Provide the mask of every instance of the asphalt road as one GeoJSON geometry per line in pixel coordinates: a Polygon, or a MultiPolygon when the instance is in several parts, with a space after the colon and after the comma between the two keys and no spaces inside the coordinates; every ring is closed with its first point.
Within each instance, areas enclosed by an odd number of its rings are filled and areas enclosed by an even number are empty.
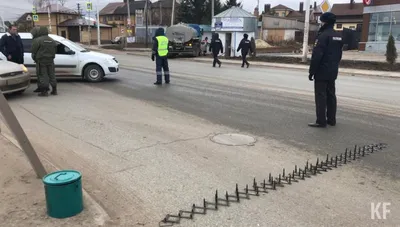
{"type": "Polygon", "coordinates": [[[306,72],[282,69],[260,68],[241,69],[239,65],[225,65],[221,68],[212,68],[210,65],[176,59],[171,61],[172,84],[155,89],[152,84],[155,80],[154,67],[147,58],[133,56],[117,55],[123,69],[118,76],[111,78],[109,82],[94,86],[109,90],[125,96],[153,102],[206,119],[214,123],[228,126],[252,134],[276,139],[308,151],[312,151],[322,155],[340,153],[344,148],[358,145],[383,142],[389,144],[391,148],[387,154],[369,160],[371,166],[381,167],[385,165],[385,172],[400,177],[399,161],[400,135],[400,80],[374,77],[361,77],[341,75],[337,83],[338,107],[338,126],[325,129],[316,129],[307,127],[307,123],[315,120],[313,93],[313,83],[308,81],[306,72]]]}
{"type": "Polygon", "coordinates": [[[100,83],[92,84],[76,80],[59,83],[59,97],[38,98],[32,94],[33,86],[25,95],[9,98],[9,102],[40,156],[59,168],[80,170],[83,174],[83,185],[90,195],[104,208],[111,218],[105,226],[157,226],[159,221],[168,213],[175,214],[181,209],[188,210],[193,203],[200,205],[204,197],[211,201],[217,188],[222,195],[226,190],[233,194],[236,182],[242,190],[246,184],[251,184],[254,176],[260,180],[266,178],[270,172],[275,176],[284,169],[293,169],[295,164],[304,165],[306,160],[315,161],[317,157],[324,158],[326,154],[334,155],[354,146],[381,142],[390,145],[385,151],[372,155],[319,176],[215,212],[211,211],[204,216],[196,216],[195,221],[185,220],[180,226],[202,226],[237,227],[260,226],[396,226],[400,221],[399,140],[400,80],[362,77],[340,76],[337,85],[339,104],[337,126],[324,129],[308,128],[307,123],[314,121],[313,84],[308,81],[306,72],[280,69],[253,67],[244,70],[238,65],[224,65],[220,68],[213,68],[208,64],[178,59],[170,61],[172,84],[159,87],[152,85],[155,80],[154,63],[147,57],[122,55],[114,52],[122,67],[120,73],[100,83]],[[212,136],[229,132],[239,133],[255,137],[258,141],[252,146],[226,146],[212,142],[212,136]],[[391,202],[391,212],[388,220],[371,220],[371,202],[391,202]]]}

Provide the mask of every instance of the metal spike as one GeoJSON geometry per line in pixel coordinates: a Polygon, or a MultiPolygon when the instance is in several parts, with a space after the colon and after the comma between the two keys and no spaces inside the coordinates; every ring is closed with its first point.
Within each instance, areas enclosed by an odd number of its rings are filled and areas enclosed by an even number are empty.
{"type": "Polygon", "coordinates": [[[317,173],[318,167],[316,165],[314,168],[314,175],[318,174],[317,173]]]}
{"type": "Polygon", "coordinates": [[[330,160],[330,164],[332,167],[334,160],[334,158],[332,156],[330,160]]]}
{"type": "Polygon", "coordinates": [[[195,210],[195,203],[194,205],[193,203],[192,208],[190,216],[190,219],[193,219],[193,217],[195,210]]]}
{"type": "Polygon", "coordinates": [[[338,162],[338,156],[336,154],[335,161],[335,166],[334,164],[335,168],[337,168],[338,162]]]}
{"type": "Polygon", "coordinates": [[[264,178],[263,183],[263,188],[265,191],[266,187],[266,180],[264,178]]]}
{"type": "Polygon", "coordinates": [[[203,203],[204,213],[206,213],[207,208],[207,204],[205,198],[203,198],[203,203]]]}
{"type": "Polygon", "coordinates": [[[283,172],[282,177],[285,178],[285,169],[283,169],[283,172]]]}
{"type": "Polygon", "coordinates": [[[308,168],[309,163],[307,159],[305,170],[309,169],[308,168]]]}
{"type": "Polygon", "coordinates": [[[357,150],[357,145],[355,145],[354,150],[354,154],[357,150]]]}
{"type": "Polygon", "coordinates": [[[301,175],[302,170],[299,168],[298,173],[299,178],[301,175]]]}
{"type": "Polygon", "coordinates": [[[288,183],[291,184],[291,175],[290,173],[288,179],[289,177],[289,179],[288,183]]]}
{"type": "Polygon", "coordinates": [[[305,172],[303,170],[302,174],[302,178],[304,181],[305,177],[305,172]]]}
{"type": "Polygon", "coordinates": [[[257,183],[256,182],[256,178],[254,178],[253,181],[253,188],[254,190],[257,183]]]}
{"type": "Polygon", "coordinates": [[[356,160],[356,151],[354,151],[353,154],[353,160],[356,160]]]}
{"type": "Polygon", "coordinates": [[[307,174],[307,168],[305,168],[303,172],[305,173],[303,174],[307,174]]]}
{"type": "Polygon", "coordinates": [[[237,202],[241,201],[240,200],[239,193],[238,184],[236,184],[236,190],[235,188],[237,202]]]}
{"type": "Polygon", "coordinates": [[[343,154],[341,152],[340,157],[340,162],[342,162],[343,158],[343,154]]]}
{"type": "Polygon", "coordinates": [[[374,147],[372,145],[371,153],[375,152],[374,151],[374,147]]]}
{"type": "Polygon", "coordinates": [[[215,208],[217,211],[218,207],[218,190],[216,190],[215,199],[215,208]]]}
{"type": "Polygon", "coordinates": [[[294,179],[295,176],[295,171],[293,169],[292,175],[293,181],[295,178],[294,179]]]}
{"type": "Polygon", "coordinates": [[[365,154],[365,149],[366,151],[365,145],[362,150],[362,155],[364,158],[365,154]]]}
{"type": "Polygon", "coordinates": [[[320,165],[319,164],[319,158],[317,158],[316,166],[320,165]]]}
{"type": "Polygon", "coordinates": [[[329,154],[327,154],[326,159],[325,165],[326,164],[327,165],[329,161],[329,154]]]}
{"type": "Polygon", "coordinates": [[[360,146],[358,149],[358,156],[361,156],[361,150],[362,150],[360,146]]]}
{"type": "Polygon", "coordinates": [[[279,177],[278,184],[281,184],[281,174],[279,174],[279,177]]]}
{"type": "Polygon", "coordinates": [[[272,179],[273,181],[271,173],[269,173],[269,180],[268,181],[272,183],[272,179]]]}
{"type": "Polygon", "coordinates": [[[295,165],[295,173],[297,173],[298,172],[297,165],[295,165]]]}
{"type": "Polygon", "coordinates": [[[256,195],[259,196],[259,188],[257,184],[257,182],[254,186],[255,192],[256,190],[256,195]]]}
{"type": "Polygon", "coordinates": [[[248,195],[249,189],[248,190],[248,185],[246,184],[245,192],[247,196],[248,195]]]}
{"type": "Polygon", "coordinates": [[[228,191],[226,191],[226,195],[225,195],[227,206],[229,206],[229,198],[228,191]]]}
{"type": "Polygon", "coordinates": [[[347,148],[344,156],[344,164],[348,163],[347,162],[347,148]]]}
{"type": "Polygon", "coordinates": [[[276,190],[276,181],[274,179],[272,183],[273,186],[273,190],[276,190]]]}

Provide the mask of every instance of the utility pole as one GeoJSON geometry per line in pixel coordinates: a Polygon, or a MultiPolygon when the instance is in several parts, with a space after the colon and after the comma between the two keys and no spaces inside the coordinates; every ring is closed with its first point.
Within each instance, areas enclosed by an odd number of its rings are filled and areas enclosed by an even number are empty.
{"type": "MultiPolygon", "coordinates": [[[[145,7],[145,27],[146,33],[146,37],[145,44],[147,49],[148,47],[148,0],[146,0],[145,7]]],[[[174,1],[175,3],[175,0],[174,1]]]]}
{"type": "Polygon", "coordinates": [[[47,5],[48,16],[49,28],[49,32],[51,35],[52,30],[51,21],[51,9],[50,0],[48,0],[47,5]]]}
{"type": "Polygon", "coordinates": [[[212,3],[211,8],[211,26],[212,28],[212,23],[214,15],[214,9],[215,11],[214,7],[215,8],[214,4],[214,0],[211,0],[211,5],[212,3]]]}
{"type": "Polygon", "coordinates": [[[130,0],[127,0],[127,18],[128,16],[127,20],[127,24],[128,26],[124,29],[126,29],[125,34],[125,48],[127,48],[128,44],[127,38],[128,40],[128,29],[130,29],[131,25],[131,21],[130,6],[130,0]]]}
{"type": "Polygon", "coordinates": [[[171,26],[174,25],[175,15],[175,1],[177,0],[173,0],[172,7],[171,23],[171,26]]]}
{"type": "MultiPolygon", "coordinates": [[[[87,9],[88,13],[88,31],[89,35],[88,33],[89,39],[89,47],[91,44],[91,14],[90,16],[91,9],[89,10],[87,9]]],[[[90,1],[89,1],[90,3],[92,2],[90,1]]],[[[85,7],[87,8],[88,8],[89,7],[85,7]]],[[[92,5],[91,6],[92,8],[92,5]]]]}
{"type": "Polygon", "coordinates": [[[82,16],[81,12],[80,3],[77,3],[77,7],[79,16],[79,34],[80,38],[79,41],[82,42],[82,31],[81,27],[82,23],[82,16]]]}
{"type": "Polygon", "coordinates": [[[97,0],[96,8],[97,14],[97,39],[98,43],[97,41],[99,47],[101,46],[101,42],[100,29],[100,24],[99,9],[99,0],[97,0]]]}
{"type": "Polygon", "coordinates": [[[159,19],[160,17],[159,22],[159,23],[161,27],[163,20],[162,22],[163,17],[162,10],[162,1],[159,1],[160,7],[160,15],[159,19]]]}
{"type": "Polygon", "coordinates": [[[307,62],[308,58],[307,59],[308,53],[308,46],[309,34],[310,16],[310,0],[306,0],[305,5],[307,8],[306,7],[305,24],[304,32],[303,49],[303,55],[302,62],[307,62]]]}

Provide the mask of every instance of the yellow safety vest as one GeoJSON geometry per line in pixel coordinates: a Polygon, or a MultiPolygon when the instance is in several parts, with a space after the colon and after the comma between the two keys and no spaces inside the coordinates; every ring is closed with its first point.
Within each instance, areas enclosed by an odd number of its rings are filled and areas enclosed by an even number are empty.
{"type": "Polygon", "coordinates": [[[167,37],[165,36],[157,36],[156,38],[158,42],[158,54],[160,57],[167,56],[168,52],[168,43],[169,41],[167,37]]]}

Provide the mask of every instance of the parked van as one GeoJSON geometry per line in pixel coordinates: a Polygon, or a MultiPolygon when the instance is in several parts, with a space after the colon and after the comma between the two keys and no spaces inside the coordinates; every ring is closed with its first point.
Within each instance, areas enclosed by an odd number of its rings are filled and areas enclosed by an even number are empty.
{"type": "MultiPolygon", "coordinates": [[[[91,82],[97,82],[102,81],[105,76],[116,74],[119,70],[119,64],[115,57],[110,55],[92,51],[90,51],[79,45],[71,41],[60,36],[49,34],[50,37],[57,42],[57,51],[55,61],[54,59],[56,76],[59,78],[64,78],[79,77],[91,82]]],[[[29,33],[19,33],[23,43],[24,49],[24,64],[28,69],[31,75],[36,75],[36,67],[35,63],[31,57],[32,35],[29,33]]],[[[0,33],[0,37],[4,35],[4,33],[0,33]]]]}

